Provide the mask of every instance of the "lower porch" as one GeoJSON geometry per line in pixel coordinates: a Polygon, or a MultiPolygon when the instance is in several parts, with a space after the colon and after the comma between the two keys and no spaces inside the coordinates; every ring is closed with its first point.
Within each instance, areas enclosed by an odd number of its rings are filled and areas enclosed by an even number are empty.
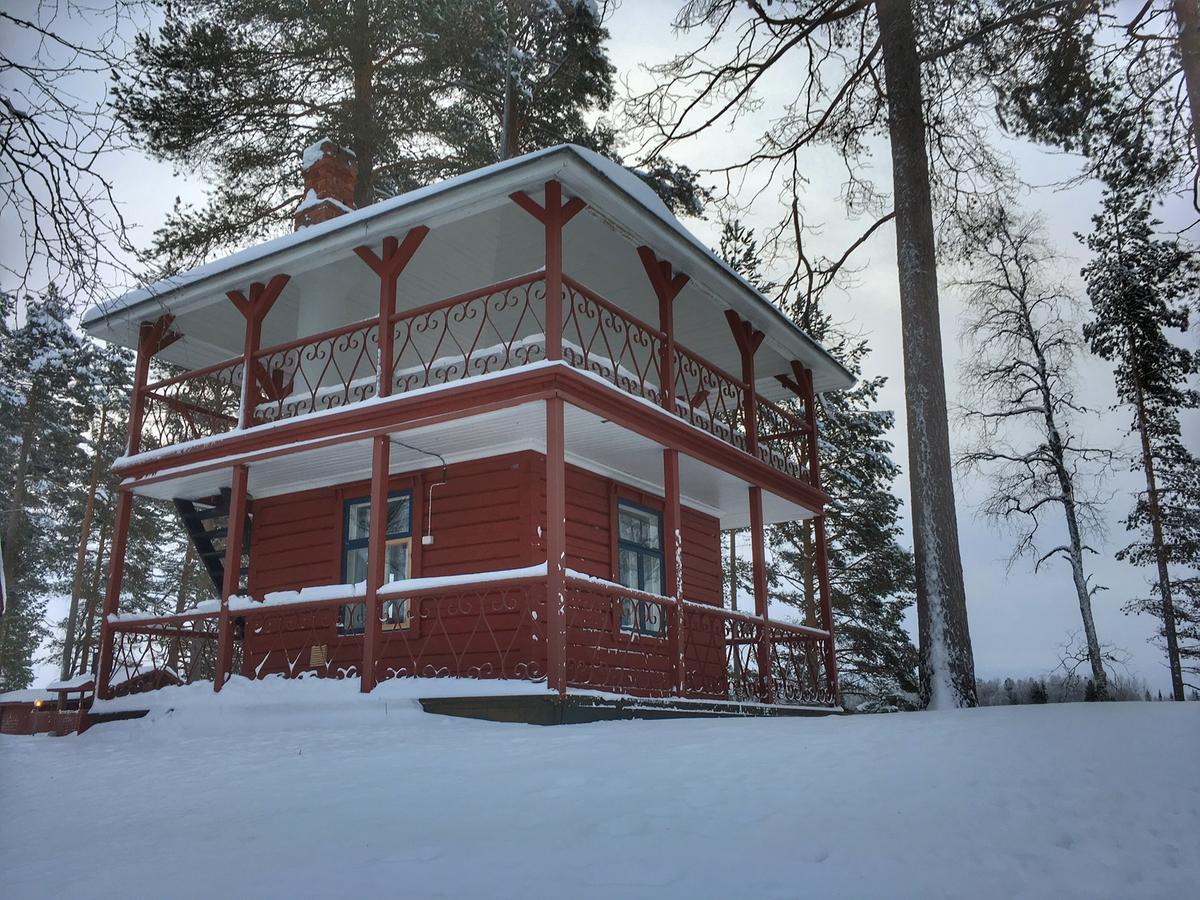
{"type": "MultiPolygon", "coordinates": [[[[220,668],[249,679],[318,677],[361,680],[365,685],[396,679],[472,679],[479,685],[468,692],[479,704],[499,693],[488,685],[505,680],[503,695],[511,695],[518,682],[528,683],[530,695],[547,692],[549,641],[546,604],[548,581],[545,564],[531,568],[443,578],[415,578],[392,582],[380,590],[380,631],[375,642],[341,627],[349,607],[363,604],[362,592],[312,588],[255,601],[240,595],[227,603],[231,637],[228,667],[218,665],[222,611],[220,603],[174,615],[123,614],[112,618],[113,652],[109,684],[111,697],[217,678],[220,668]]],[[[568,569],[565,579],[565,688],[559,697],[583,699],[596,710],[610,705],[615,696],[658,702],[675,699],[708,703],[691,714],[754,714],[744,707],[763,704],[828,710],[837,706],[826,668],[827,632],[702,603],[642,592],[568,569]]],[[[441,702],[439,712],[458,706],[461,714],[470,715],[460,697],[456,703],[441,702]]],[[[543,711],[523,716],[560,715],[543,711]]]]}

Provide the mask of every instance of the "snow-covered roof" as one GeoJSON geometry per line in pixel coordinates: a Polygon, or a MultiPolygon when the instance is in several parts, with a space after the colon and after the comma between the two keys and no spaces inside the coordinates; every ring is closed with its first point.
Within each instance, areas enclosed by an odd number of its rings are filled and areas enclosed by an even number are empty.
{"type": "Polygon", "coordinates": [[[645,243],[691,277],[692,283],[754,323],[783,357],[800,359],[813,369],[818,390],[848,388],[855,379],[817,342],[804,333],[772,303],[734,271],[672,214],[658,195],[633,172],[586,148],[564,144],[516,157],[420,188],[262,243],[128,293],[112,301],[88,310],[82,319],[83,328],[102,337],[127,343],[141,318],[173,310],[182,300],[194,301],[197,291],[221,295],[235,275],[244,281],[264,278],[265,269],[375,238],[398,220],[429,221],[519,190],[538,191],[547,179],[555,178],[593,207],[603,204],[605,217],[634,241],[645,243]]]}

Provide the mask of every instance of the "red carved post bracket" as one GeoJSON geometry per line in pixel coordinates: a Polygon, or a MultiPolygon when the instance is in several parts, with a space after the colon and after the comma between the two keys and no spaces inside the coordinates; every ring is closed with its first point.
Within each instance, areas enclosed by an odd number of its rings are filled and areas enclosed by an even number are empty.
{"type": "Polygon", "coordinates": [[[430,231],[427,226],[418,226],[409,230],[402,241],[392,236],[384,238],[381,257],[368,247],[362,246],[355,248],[355,253],[380,277],[380,291],[378,341],[379,358],[377,395],[383,397],[391,394],[393,384],[394,354],[394,332],[391,319],[396,313],[397,281],[430,231]]]}
{"type": "Polygon", "coordinates": [[[662,388],[662,406],[675,414],[675,346],[673,320],[673,302],[689,281],[687,274],[675,273],[670,262],[658,259],[651,248],[644,245],[638,247],[638,253],[659,304],[660,329],[664,336],[661,348],[660,373],[662,388]]]}
{"type": "Polygon", "coordinates": [[[263,321],[291,278],[285,274],[276,274],[265,284],[255,281],[250,287],[248,296],[240,291],[228,291],[227,296],[246,320],[243,360],[242,390],[239,417],[239,428],[247,428],[253,418],[254,399],[258,391],[251,388],[261,382],[255,370],[254,355],[259,349],[263,321]]]}
{"type": "Polygon", "coordinates": [[[545,322],[546,358],[552,360],[561,359],[563,334],[562,283],[563,258],[562,232],[565,225],[587,205],[579,196],[572,198],[564,203],[562,199],[562,188],[560,182],[552,180],[545,183],[545,206],[540,205],[521,190],[512,194],[510,198],[543,225],[545,231],[546,306],[545,322]]]}

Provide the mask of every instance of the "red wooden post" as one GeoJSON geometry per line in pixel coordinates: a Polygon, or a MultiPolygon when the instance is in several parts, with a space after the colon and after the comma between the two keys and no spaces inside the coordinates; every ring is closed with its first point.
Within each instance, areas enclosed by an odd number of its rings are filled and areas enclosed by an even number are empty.
{"type": "Polygon", "coordinates": [[[674,273],[672,265],[667,261],[658,259],[650,247],[643,245],[638,248],[638,252],[659,304],[660,329],[663,333],[663,341],[660,351],[660,375],[662,391],[662,406],[675,414],[675,346],[673,322],[673,301],[690,280],[684,273],[674,273]]]}
{"type": "Polygon", "coordinates": [[[391,236],[384,238],[381,258],[366,246],[355,247],[355,253],[380,277],[380,291],[378,337],[379,363],[377,396],[390,396],[393,385],[394,355],[394,329],[391,321],[396,311],[397,287],[398,279],[429,232],[429,227],[418,226],[409,230],[402,242],[391,236]]]}
{"type": "MultiPolygon", "coordinates": [[[[764,702],[773,702],[773,680],[771,670],[771,648],[768,589],[765,568],[765,540],[761,488],[756,485],[749,487],[749,507],[751,528],[752,580],[755,597],[756,614],[761,618],[761,629],[757,657],[759,673],[763,688],[764,702]]],[[[743,414],[747,451],[758,458],[757,409],[754,356],[764,337],[763,333],[754,329],[750,322],[741,319],[731,310],[726,310],[726,317],[741,355],[743,391],[743,414]]]]}
{"type": "Polygon", "coordinates": [[[545,232],[546,308],[544,323],[547,360],[562,359],[563,323],[562,277],[563,261],[562,232],[565,225],[587,204],[577,196],[563,204],[561,183],[555,180],[549,180],[544,185],[544,206],[539,205],[521,190],[509,197],[543,224],[545,232]]]}
{"type": "Polygon", "coordinates": [[[566,698],[566,649],[565,564],[566,545],[565,530],[565,448],[564,401],[558,396],[546,400],[546,539],[547,565],[547,601],[546,605],[547,667],[548,687],[558,692],[560,698],[566,698]]]}
{"type": "Polygon", "coordinates": [[[136,359],[129,428],[128,452],[131,456],[139,451],[144,418],[145,394],[150,361],[156,354],[180,339],[181,335],[169,330],[175,316],[166,313],[153,322],[142,322],[139,327],[138,347],[136,359]]]}
{"type": "Polygon", "coordinates": [[[676,608],[675,627],[669,636],[673,652],[672,659],[675,676],[675,689],[681,697],[686,691],[687,683],[682,553],[680,488],[679,475],[679,455],[677,449],[663,449],[664,491],[664,576],[665,592],[674,598],[676,608]]]}
{"type": "MultiPolygon", "coordinates": [[[[256,393],[253,387],[261,377],[269,377],[269,373],[259,373],[254,358],[260,346],[262,324],[265,317],[280,295],[291,277],[285,274],[277,274],[266,284],[257,281],[250,286],[248,297],[239,291],[228,291],[227,296],[247,320],[244,340],[242,386],[238,427],[243,429],[252,424],[256,393]]],[[[264,385],[264,389],[270,390],[270,385],[264,385]]]]}
{"type": "Polygon", "coordinates": [[[248,487],[248,467],[244,464],[233,465],[229,504],[223,584],[219,620],[218,644],[216,666],[214,676],[214,691],[220,691],[230,673],[232,662],[232,627],[229,605],[230,598],[239,593],[248,487]]]}
{"type": "Polygon", "coordinates": [[[110,616],[117,614],[119,605],[119,595],[121,590],[132,504],[132,492],[126,489],[119,489],[118,494],[109,560],[109,570],[101,617],[100,656],[96,683],[98,696],[103,700],[111,697],[110,681],[113,660],[114,634],[110,616]]]}
{"type": "Polygon", "coordinates": [[[771,671],[771,649],[768,589],[765,568],[765,540],[761,488],[752,485],[749,489],[749,507],[751,524],[752,580],[755,598],[756,614],[762,619],[758,655],[758,668],[763,688],[764,702],[773,703],[773,679],[771,671]]]}
{"type": "Polygon", "coordinates": [[[386,572],[386,546],[390,450],[391,442],[387,434],[373,438],[368,555],[364,618],[363,654],[360,675],[360,690],[364,693],[370,692],[376,684],[376,664],[380,646],[381,626],[378,590],[383,584],[386,572]]]}

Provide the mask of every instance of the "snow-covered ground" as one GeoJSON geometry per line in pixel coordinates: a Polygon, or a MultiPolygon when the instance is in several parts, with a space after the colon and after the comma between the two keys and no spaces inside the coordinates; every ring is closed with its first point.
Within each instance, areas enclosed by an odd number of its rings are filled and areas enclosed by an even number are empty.
{"type": "Polygon", "coordinates": [[[201,686],[164,689],[147,719],[102,725],[73,738],[0,737],[0,892],[6,897],[563,897],[1195,897],[1200,878],[1200,703],[1076,704],[838,718],[621,722],[549,728],[458,720],[420,713],[412,685],[392,681],[363,697],[354,682],[237,682],[218,697],[201,686]]]}

